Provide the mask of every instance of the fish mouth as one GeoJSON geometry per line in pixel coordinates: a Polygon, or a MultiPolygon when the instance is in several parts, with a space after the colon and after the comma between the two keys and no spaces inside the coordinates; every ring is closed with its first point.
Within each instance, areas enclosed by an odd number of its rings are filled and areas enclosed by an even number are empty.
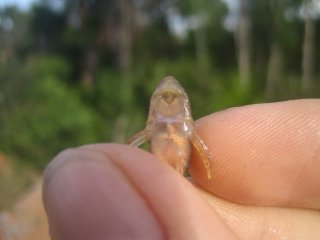
{"type": "Polygon", "coordinates": [[[161,96],[164,101],[169,105],[174,101],[177,96],[177,94],[175,92],[171,91],[165,91],[161,96]]]}

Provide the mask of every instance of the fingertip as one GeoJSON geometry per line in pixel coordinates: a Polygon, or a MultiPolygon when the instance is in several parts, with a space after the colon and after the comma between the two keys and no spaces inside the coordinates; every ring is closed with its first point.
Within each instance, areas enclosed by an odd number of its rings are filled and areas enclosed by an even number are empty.
{"type": "MultiPolygon", "coordinates": [[[[204,179],[200,172],[194,171],[194,176],[197,182],[208,191],[226,199],[240,203],[264,205],[309,207],[307,208],[319,208],[320,196],[319,188],[320,178],[318,171],[320,167],[320,153],[319,149],[320,141],[320,110],[320,100],[314,99],[306,99],[274,103],[250,105],[230,109],[209,115],[197,121],[196,128],[198,132],[209,147],[214,157],[213,179],[209,182],[204,179]]],[[[202,161],[196,159],[192,162],[202,161]]]]}
{"type": "Polygon", "coordinates": [[[51,234],[58,239],[126,239],[163,239],[164,236],[160,225],[153,213],[147,206],[145,200],[137,193],[121,170],[113,164],[111,159],[106,155],[93,151],[89,151],[85,149],[76,149],[66,151],[59,155],[53,161],[47,169],[44,182],[44,200],[50,227],[51,234]]]}

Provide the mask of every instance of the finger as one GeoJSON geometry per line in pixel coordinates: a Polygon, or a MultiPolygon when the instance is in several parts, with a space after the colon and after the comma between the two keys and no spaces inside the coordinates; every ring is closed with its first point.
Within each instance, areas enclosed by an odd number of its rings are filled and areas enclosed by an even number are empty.
{"type": "Polygon", "coordinates": [[[209,182],[205,179],[200,159],[195,159],[191,163],[191,172],[195,180],[208,191],[214,194],[233,201],[248,204],[303,207],[320,209],[320,106],[320,100],[298,100],[276,103],[252,105],[231,109],[210,115],[198,121],[196,128],[214,155],[213,179],[209,182]]]}
{"type": "Polygon", "coordinates": [[[46,171],[44,187],[44,200],[51,230],[51,234],[58,239],[177,239],[213,239],[238,239],[220,217],[198,193],[196,189],[185,179],[180,176],[171,168],[158,160],[152,155],[141,150],[127,146],[111,144],[100,144],[67,151],[57,156],[55,160],[50,164],[46,171]]]}
{"type": "Polygon", "coordinates": [[[269,239],[276,240],[290,239],[309,240],[320,240],[320,230],[319,226],[320,220],[320,214],[319,210],[289,208],[269,207],[247,206],[233,203],[218,198],[206,192],[202,192],[211,206],[224,218],[229,225],[237,234],[241,239],[250,240],[262,239],[269,240],[269,239]]]}
{"type": "Polygon", "coordinates": [[[128,236],[132,236],[135,239],[143,238],[156,239],[162,239],[163,235],[161,227],[151,210],[145,207],[145,202],[133,188],[125,181],[122,173],[119,169],[115,167],[109,159],[101,154],[94,151],[76,150],[69,150],[59,155],[49,166],[46,171],[44,185],[44,201],[49,222],[51,238],[60,240],[69,239],[124,239],[128,236]]]}

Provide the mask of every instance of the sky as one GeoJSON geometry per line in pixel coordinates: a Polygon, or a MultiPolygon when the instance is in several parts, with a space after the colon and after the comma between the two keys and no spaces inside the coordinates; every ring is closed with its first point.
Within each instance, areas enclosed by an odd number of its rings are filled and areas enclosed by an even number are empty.
{"type": "Polygon", "coordinates": [[[33,3],[37,1],[38,0],[0,0],[0,8],[5,7],[3,6],[13,5],[17,6],[19,9],[24,10],[24,11],[29,9],[32,4],[33,3]]]}
{"type": "MultiPolygon", "coordinates": [[[[15,6],[22,11],[28,11],[34,3],[39,2],[41,2],[41,0],[0,0],[0,8],[7,6],[11,6],[13,5],[15,6]]],[[[60,11],[63,8],[65,0],[52,0],[47,2],[49,3],[51,8],[54,10],[60,11]]]]}

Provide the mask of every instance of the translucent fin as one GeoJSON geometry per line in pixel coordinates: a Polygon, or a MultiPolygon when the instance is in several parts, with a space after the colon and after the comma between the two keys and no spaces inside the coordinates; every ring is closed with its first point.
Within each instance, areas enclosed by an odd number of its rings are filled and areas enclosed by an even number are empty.
{"type": "Polygon", "coordinates": [[[141,131],[136,134],[130,138],[128,140],[129,145],[133,146],[138,147],[142,144],[149,140],[148,131],[145,129],[141,131]]]}
{"type": "Polygon", "coordinates": [[[198,135],[194,132],[191,135],[190,140],[193,145],[198,152],[205,166],[207,173],[208,179],[211,179],[213,175],[212,169],[213,162],[213,158],[212,154],[207,146],[198,135]]]}

